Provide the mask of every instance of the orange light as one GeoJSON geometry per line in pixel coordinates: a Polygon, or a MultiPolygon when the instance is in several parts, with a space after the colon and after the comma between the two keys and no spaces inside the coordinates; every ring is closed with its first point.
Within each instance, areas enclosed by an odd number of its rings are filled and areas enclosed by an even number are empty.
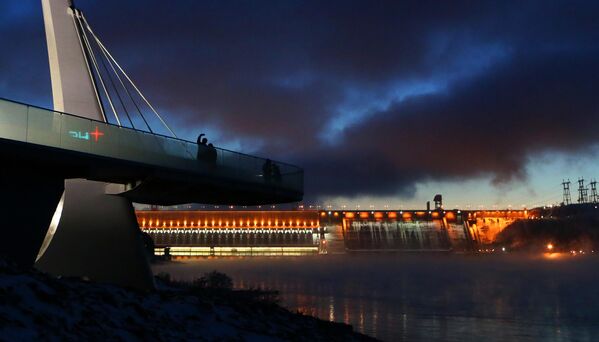
{"type": "Polygon", "coordinates": [[[405,219],[410,219],[412,215],[410,214],[412,213],[406,212],[404,213],[403,213],[402,217],[405,219]]]}
{"type": "Polygon", "coordinates": [[[397,218],[397,213],[395,212],[390,212],[388,215],[389,218],[397,218]]]}
{"type": "Polygon", "coordinates": [[[549,249],[550,251],[554,249],[554,248],[553,244],[549,243],[549,245],[548,243],[546,247],[548,251],[549,249]]]}
{"type": "Polygon", "coordinates": [[[326,214],[325,212],[321,212],[321,214],[319,214],[323,217],[327,215],[326,214]]]}
{"type": "Polygon", "coordinates": [[[377,219],[382,219],[383,217],[383,213],[379,212],[375,212],[374,217],[377,219]]]}
{"type": "Polygon", "coordinates": [[[432,215],[433,218],[437,218],[439,215],[439,213],[437,212],[433,212],[432,215]]]}
{"type": "Polygon", "coordinates": [[[369,217],[369,213],[367,212],[362,212],[359,214],[360,218],[367,218],[369,217]]]}
{"type": "Polygon", "coordinates": [[[452,212],[447,212],[446,214],[446,218],[451,220],[455,219],[455,214],[452,212]]]}
{"type": "Polygon", "coordinates": [[[345,213],[345,217],[348,218],[353,218],[355,217],[354,213],[350,212],[346,212],[348,213],[345,213]]]}
{"type": "Polygon", "coordinates": [[[334,217],[338,217],[339,215],[339,213],[338,212],[334,212],[333,216],[334,214],[334,217]]]}

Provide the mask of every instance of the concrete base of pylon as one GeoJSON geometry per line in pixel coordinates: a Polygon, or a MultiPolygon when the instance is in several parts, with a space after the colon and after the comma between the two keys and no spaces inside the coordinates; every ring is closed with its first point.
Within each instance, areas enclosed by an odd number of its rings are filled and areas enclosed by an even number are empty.
{"type": "Polygon", "coordinates": [[[127,199],[112,195],[107,195],[105,191],[106,183],[83,180],[66,180],[65,184],[64,205],[59,224],[54,234],[47,234],[45,243],[47,247],[34,266],[39,270],[55,275],[85,277],[95,281],[104,282],[145,290],[154,288],[154,283],[146,252],[143,243],[142,233],[138,226],[133,206],[127,199]]]}

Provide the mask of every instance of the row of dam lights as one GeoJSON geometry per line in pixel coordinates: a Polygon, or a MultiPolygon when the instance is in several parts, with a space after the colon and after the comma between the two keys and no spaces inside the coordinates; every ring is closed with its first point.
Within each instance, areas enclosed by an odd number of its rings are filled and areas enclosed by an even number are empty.
{"type": "MultiPolygon", "coordinates": [[[[144,218],[141,223],[142,228],[151,227],[194,227],[194,221],[183,220],[183,226],[181,226],[181,221],[167,220],[159,221],[161,220],[152,220],[146,221],[144,218]]],[[[261,220],[258,226],[258,220],[245,220],[246,227],[265,227],[265,222],[267,227],[293,227],[293,220],[289,220],[287,225],[284,220],[274,220],[274,226],[272,224],[272,220],[261,220]]],[[[210,220],[212,221],[204,220],[201,226],[202,220],[197,220],[195,227],[244,227],[244,221],[240,220],[238,226],[236,220],[233,220],[231,226],[229,221],[224,221],[224,226],[222,220],[210,220]]],[[[320,225],[318,221],[310,221],[308,227],[308,221],[295,220],[295,227],[307,227],[316,228],[320,225]]]]}
{"type": "Polygon", "coordinates": [[[244,234],[248,233],[255,234],[282,234],[280,233],[289,234],[314,234],[313,229],[309,228],[285,229],[260,228],[256,229],[246,230],[239,228],[225,228],[223,229],[219,228],[199,229],[193,230],[181,228],[158,228],[156,229],[145,229],[143,230],[151,234],[222,234],[235,234],[239,233],[244,234]]]}
{"type": "MultiPolygon", "coordinates": [[[[443,217],[450,219],[455,219],[455,214],[451,211],[442,211],[442,213],[435,211],[427,211],[408,212],[400,211],[399,216],[404,219],[410,219],[414,215],[421,217],[426,215],[427,213],[434,218],[443,217]]],[[[362,219],[366,219],[372,216],[376,219],[383,219],[384,217],[383,212],[373,212],[375,211],[370,212],[343,212],[344,218],[349,219],[353,219],[358,217],[362,219]]],[[[389,219],[394,219],[398,218],[398,212],[387,212],[386,214],[389,219]]],[[[461,210],[457,210],[457,214],[461,214],[461,210]]],[[[325,216],[326,212],[322,212],[321,216],[325,216]]]]}

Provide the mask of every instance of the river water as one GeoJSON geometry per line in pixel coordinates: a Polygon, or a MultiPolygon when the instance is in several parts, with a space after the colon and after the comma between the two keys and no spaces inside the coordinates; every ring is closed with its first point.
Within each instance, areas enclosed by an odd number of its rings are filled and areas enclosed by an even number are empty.
{"type": "Polygon", "coordinates": [[[325,319],[352,324],[355,330],[388,341],[599,341],[599,256],[542,255],[451,255],[375,254],[353,255],[340,254],[296,257],[241,257],[191,259],[153,266],[155,273],[166,272],[176,279],[192,280],[214,269],[232,276],[236,288],[258,287],[280,290],[283,306],[325,319]]]}

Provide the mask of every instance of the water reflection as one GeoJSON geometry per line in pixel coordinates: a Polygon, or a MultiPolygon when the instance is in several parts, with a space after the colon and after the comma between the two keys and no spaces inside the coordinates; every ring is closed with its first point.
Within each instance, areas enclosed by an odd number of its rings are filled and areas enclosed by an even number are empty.
{"type": "Polygon", "coordinates": [[[230,274],[239,288],[256,287],[279,289],[285,305],[292,309],[323,318],[352,324],[358,330],[385,340],[447,341],[482,340],[492,341],[523,340],[566,341],[571,340],[592,341],[594,336],[599,336],[599,290],[598,258],[562,258],[555,260],[517,256],[437,256],[396,254],[391,255],[336,255],[290,258],[230,258],[202,259],[155,267],[156,272],[166,271],[180,279],[192,279],[208,271],[215,269],[230,274]]]}

